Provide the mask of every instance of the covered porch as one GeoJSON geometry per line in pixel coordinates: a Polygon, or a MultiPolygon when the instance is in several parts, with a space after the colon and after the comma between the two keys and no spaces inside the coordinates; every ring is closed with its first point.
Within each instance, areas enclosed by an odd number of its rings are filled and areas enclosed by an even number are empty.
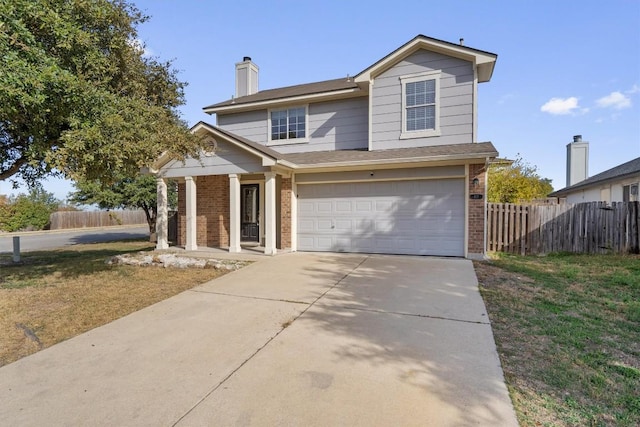
{"type": "Polygon", "coordinates": [[[168,159],[158,163],[154,171],[157,182],[157,249],[169,248],[168,233],[168,212],[167,181],[173,180],[178,182],[177,245],[188,251],[197,251],[203,248],[220,248],[232,253],[240,253],[243,247],[254,252],[261,250],[266,256],[293,248],[294,228],[292,211],[295,207],[295,199],[292,192],[293,174],[286,164],[280,163],[276,152],[265,147],[254,147],[250,141],[243,141],[216,128],[205,124],[194,126],[194,132],[201,135],[210,147],[210,151],[202,152],[198,159],[187,158],[183,161],[168,159]]]}

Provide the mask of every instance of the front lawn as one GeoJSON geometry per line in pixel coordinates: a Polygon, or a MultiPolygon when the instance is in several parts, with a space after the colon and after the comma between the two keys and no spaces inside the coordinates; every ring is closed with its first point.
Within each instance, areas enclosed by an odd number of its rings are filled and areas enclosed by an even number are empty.
{"type": "Polygon", "coordinates": [[[42,349],[109,322],[222,275],[226,270],[191,268],[187,269],[133,266],[129,265],[107,265],[106,261],[115,255],[153,250],[152,243],[138,241],[128,241],[98,244],[76,245],[59,250],[23,253],[21,264],[13,265],[10,254],[0,255],[0,367],[42,349]]]}
{"type": "Polygon", "coordinates": [[[523,257],[500,254],[494,261],[475,263],[481,291],[489,314],[508,386],[521,426],[640,426],[640,256],[551,255],[544,257],[523,257]]]}

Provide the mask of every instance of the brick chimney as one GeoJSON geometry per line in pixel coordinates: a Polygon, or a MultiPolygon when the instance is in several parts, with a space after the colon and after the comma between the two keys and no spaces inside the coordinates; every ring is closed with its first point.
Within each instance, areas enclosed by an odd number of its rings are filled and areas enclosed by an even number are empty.
{"type": "Polygon", "coordinates": [[[235,98],[250,95],[258,92],[258,74],[259,70],[257,65],[253,63],[250,57],[245,56],[241,62],[235,64],[236,70],[236,85],[235,98]]]}

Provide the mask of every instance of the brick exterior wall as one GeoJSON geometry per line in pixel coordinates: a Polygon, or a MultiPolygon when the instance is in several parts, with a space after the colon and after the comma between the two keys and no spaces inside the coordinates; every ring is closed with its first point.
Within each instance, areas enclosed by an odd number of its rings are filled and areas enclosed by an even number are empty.
{"type": "MultiPolygon", "coordinates": [[[[209,247],[229,247],[229,230],[230,226],[229,213],[230,209],[229,202],[229,177],[225,175],[201,176],[196,179],[196,194],[197,216],[196,223],[197,245],[209,247]]],[[[178,245],[182,246],[186,245],[186,195],[185,184],[178,184],[178,245]]]]}
{"type": "Polygon", "coordinates": [[[292,190],[292,182],[291,178],[281,178],[280,193],[280,244],[277,249],[286,249],[291,248],[292,212],[291,204],[292,190]]]}
{"type": "Polygon", "coordinates": [[[230,220],[229,216],[230,208],[230,188],[229,177],[226,175],[218,175],[214,176],[204,176],[198,178],[197,187],[198,225],[198,245],[213,247],[229,247],[229,238],[230,220]]]}
{"type": "Polygon", "coordinates": [[[469,199],[469,215],[468,250],[469,254],[485,254],[484,241],[486,196],[485,189],[486,173],[484,164],[469,165],[469,180],[468,182],[470,194],[482,194],[483,198],[479,200],[469,199]],[[477,187],[473,185],[473,180],[478,179],[477,187]]]}

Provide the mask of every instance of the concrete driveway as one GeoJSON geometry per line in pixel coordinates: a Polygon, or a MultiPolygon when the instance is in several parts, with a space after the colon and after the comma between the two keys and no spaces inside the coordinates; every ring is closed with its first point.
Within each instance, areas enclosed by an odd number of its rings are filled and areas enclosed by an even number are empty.
{"type": "Polygon", "coordinates": [[[295,253],[262,259],[252,265],[45,350],[0,369],[0,419],[4,425],[207,426],[284,425],[405,426],[517,426],[517,422],[507,392],[488,319],[470,260],[396,256],[295,253]]]}

